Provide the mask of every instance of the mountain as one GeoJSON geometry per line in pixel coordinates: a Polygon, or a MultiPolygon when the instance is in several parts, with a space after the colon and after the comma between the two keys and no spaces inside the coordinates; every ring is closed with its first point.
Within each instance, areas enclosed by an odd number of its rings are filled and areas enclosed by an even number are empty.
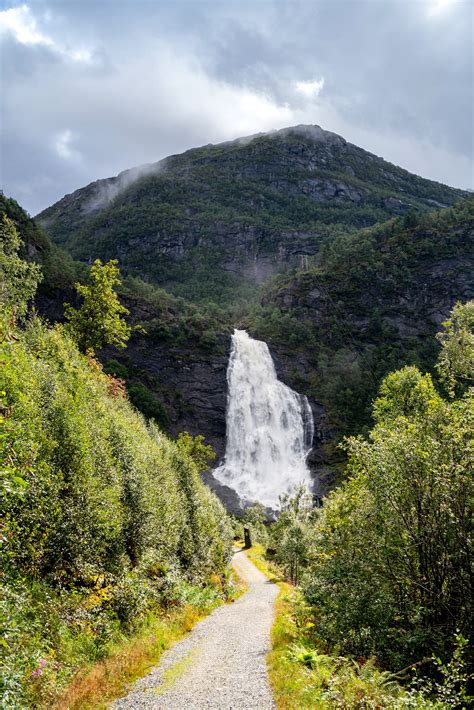
{"type": "MultiPolygon", "coordinates": [[[[232,328],[239,327],[268,342],[280,379],[310,399],[316,427],[310,463],[322,495],[333,483],[343,465],[343,453],[336,447],[344,434],[358,433],[371,426],[370,404],[384,374],[409,362],[432,372],[437,353],[434,335],[456,301],[474,298],[473,276],[474,198],[467,193],[419,178],[317,127],[298,127],[230,143],[197,149],[83,188],[43,212],[34,226],[47,240],[39,224],[55,242],[58,255],[66,249],[77,259],[118,257],[125,279],[120,294],[140,330],[135,331],[124,353],[106,349],[98,354],[107,371],[124,379],[133,403],[174,437],[182,430],[204,435],[222,458],[225,448],[226,372],[232,328]]],[[[53,321],[62,317],[62,303],[74,295],[45,281],[37,308],[53,321]]],[[[88,266],[69,259],[82,280],[88,266]]],[[[235,507],[231,491],[218,491],[229,506],[235,507]]]]}
{"type": "Polygon", "coordinates": [[[424,212],[450,205],[467,193],[416,176],[316,126],[298,126],[291,128],[191,150],[156,163],[126,171],[116,177],[96,181],[64,198],[38,215],[37,219],[55,243],[62,245],[76,258],[86,260],[97,257],[119,259],[123,270],[193,300],[210,299],[232,301],[253,291],[255,284],[289,267],[300,266],[316,254],[325,240],[412,211],[424,212]]]}

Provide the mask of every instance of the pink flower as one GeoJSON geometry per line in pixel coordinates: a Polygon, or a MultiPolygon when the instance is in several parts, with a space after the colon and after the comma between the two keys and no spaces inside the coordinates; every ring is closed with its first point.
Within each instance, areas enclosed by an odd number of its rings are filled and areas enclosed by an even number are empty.
{"type": "Polygon", "coordinates": [[[31,678],[35,678],[40,676],[43,668],[45,667],[47,662],[46,659],[40,658],[38,664],[37,668],[31,673],[31,678]]]}

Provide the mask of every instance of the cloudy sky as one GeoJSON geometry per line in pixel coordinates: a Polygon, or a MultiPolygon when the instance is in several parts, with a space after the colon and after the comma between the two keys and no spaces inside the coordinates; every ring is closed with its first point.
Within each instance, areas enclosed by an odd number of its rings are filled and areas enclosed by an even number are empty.
{"type": "Polygon", "coordinates": [[[169,0],[36,0],[0,2],[1,82],[1,187],[34,214],[83,184],[191,147],[300,123],[318,124],[385,158],[423,176],[457,186],[473,188],[473,66],[474,0],[169,0]]]}

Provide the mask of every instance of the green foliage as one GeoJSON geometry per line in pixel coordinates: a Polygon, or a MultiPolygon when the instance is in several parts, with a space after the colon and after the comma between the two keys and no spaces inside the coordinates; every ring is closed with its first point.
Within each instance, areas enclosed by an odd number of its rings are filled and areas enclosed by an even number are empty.
{"type": "MultiPolygon", "coordinates": [[[[318,637],[318,618],[313,607],[307,603],[298,587],[279,581],[280,591],[275,607],[275,619],[272,631],[272,649],[268,658],[269,675],[277,706],[291,710],[299,710],[303,708],[317,708],[323,710],[338,708],[346,710],[376,708],[384,708],[388,710],[413,708],[442,710],[442,703],[432,702],[427,695],[426,687],[405,689],[392,674],[381,669],[375,659],[356,659],[340,656],[337,648],[332,649],[318,637]]],[[[259,555],[257,550],[252,549],[251,558],[270,578],[274,576],[269,564],[259,555]]]]}
{"type": "MultiPolygon", "coordinates": [[[[272,557],[290,579],[302,585],[290,600],[287,621],[277,619],[276,646],[270,660],[274,681],[283,698],[298,698],[294,706],[322,707],[457,708],[469,707],[468,636],[471,630],[472,606],[472,542],[473,458],[474,403],[472,389],[460,388],[456,398],[445,399],[438,393],[430,376],[409,365],[385,377],[373,407],[374,425],[368,437],[351,437],[345,443],[349,458],[349,478],[325,499],[323,508],[312,509],[302,490],[284,503],[280,517],[271,526],[272,557]],[[412,681],[403,690],[398,683],[412,681]]],[[[456,334],[456,362],[464,366],[471,339],[456,334]]],[[[464,328],[470,312],[457,303],[448,322],[464,328]]],[[[452,330],[443,338],[440,362],[450,362],[452,330]]]]}
{"type": "Polygon", "coordinates": [[[468,633],[472,595],[470,571],[472,550],[469,532],[473,489],[472,482],[474,411],[472,393],[468,391],[454,401],[446,401],[436,391],[429,375],[423,375],[414,367],[407,367],[386,377],[374,406],[375,425],[368,440],[353,437],[347,441],[350,478],[342,487],[330,495],[313,529],[310,563],[304,582],[306,596],[316,609],[319,632],[328,643],[337,644],[343,652],[365,656],[375,654],[392,668],[406,665],[434,652],[446,659],[454,632],[468,633]]]}
{"type": "Polygon", "coordinates": [[[237,278],[228,268],[250,263],[256,253],[278,260],[279,250],[293,249],[294,243],[317,252],[324,237],[329,240],[404,213],[409,208],[424,213],[441,204],[450,205],[466,193],[418,177],[380,160],[349,144],[331,145],[290,130],[286,135],[260,136],[249,141],[202,148],[168,158],[165,163],[121,189],[120,178],[101,193],[101,184],[95,184],[45,210],[39,218],[55,242],[66,246],[75,257],[86,258],[92,253],[103,259],[114,258],[120,253],[122,267],[129,275],[139,275],[179,295],[194,301],[214,300],[219,303],[231,303],[237,298],[247,299],[255,288],[252,278],[237,278]],[[107,199],[107,190],[117,188],[114,199],[107,199]]]}
{"type": "Polygon", "coordinates": [[[40,291],[50,293],[52,289],[61,289],[70,288],[73,284],[75,279],[82,278],[86,271],[86,265],[78,262],[74,262],[69,254],[52,243],[45,233],[27,214],[14,199],[6,197],[0,193],[0,218],[6,217],[13,223],[21,238],[21,243],[18,256],[26,261],[33,262],[40,264],[43,277],[40,284],[40,291]]]}
{"type": "MultiPolygon", "coordinates": [[[[94,359],[84,357],[60,327],[50,329],[34,318],[23,331],[0,330],[8,334],[1,343],[2,428],[0,432],[4,494],[1,500],[4,524],[2,557],[7,677],[3,702],[10,708],[27,706],[51,687],[59,688],[70,676],[76,665],[107,655],[109,640],[134,627],[149,610],[163,605],[180,603],[182,584],[201,585],[224,571],[231,550],[231,529],[222,506],[199,478],[200,459],[194,460],[187,447],[168,440],[153,422],[148,426],[94,359]]],[[[202,454],[200,440],[190,448],[202,454]]]]}
{"type": "Polygon", "coordinates": [[[3,214],[0,223],[0,305],[9,311],[15,316],[21,317],[25,315],[29,304],[35,295],[38,283],[41,279],[41,270],[38,265],[30,264],[20,258],[19,254],[21,239],[12,221],[3,214]]]}
{"type": "Polygon", "coordinates": [[[386,422],[395,421],[400,417],[420,419],[428,415],[431,409],[439,404],[439,397],[435,389],[431,378],[429,374],[422,375],[416,367],[408,366],[398,371],[394,372],[387,376],[380,387],[379,396],[373,406],[374,417],[377,422],[386,422]]]}
{"type": "Polygon", "coordinates": [[[65,317],[68,322],[67,330],[83,353],[97,350],[108,344],[123,348],[130,336],[131,330],[122,317],[130,312],[119,302],[115,287],[121,283],[116,260],[112,260],[104,265],[98,258],[91,267],[88,284],[76,283],[76,290],[83,300],[81,307],[76,309],[69,305],[65,305],[65,317]]]}
{"type": "Polygon", "coordinates": [[[252,545],[258,544],[266,546],[269,541],[269,537],[265,523],[266,523],[268,516],[268,511],[261,503],[256,503],[245,508],[243,515],[241,519],[241,524],[238,526],[237,533],[242,539],[244,536],[243,526],[249,529],[252,545]]]}
{"type": "Polygon", "coordinates": [[[168,416],[162,403],[153,393],[148,387],[141,383],[138,383],[127,386],[127,392],[131,401],[143,415],[149,419],[154,419],[161,427],[166,427],[168,423],[168,416]]]}
{"type": "Polygon", "coordinates": [[[199,472],[205,471],[209,468],[210,462],[216,458],[216,454],[212,447],[204,443],[205,439],[202,435],[192,436],[187,432],[181,432],[178,437],[177,442],[178,449],[187,455],[193,462],[199,472]]]}
{"type": "Polygon", "coordinates": [[[463,391],[470,385],[474,385],[474,300],[463,304],[458,302],[453,309],[450,319],[443,323],[445,330],[437,336],[443,347],[437,365],[438,372],[450,395],[454,396],[457,391],[463,391]]]}
{"type": "MultiPolygon", "coordinates": [[[[251,309],[244,322],[254,335],[265,340],[289,357],[295,355],[308,365],[306,372],[290,384],[299,391],[304,391],[325,404],[331,424],[343,434],[355,434],[371,424],[371,403],[376,396],[379,382],[391,371],[409,363],[434,373],[438,352],[434,337],[438,324],[433,317],[433,304],[429,294],[438,293],[440,303],[448,305],[456,293],[469,292],[472,282],[471,253],[474,198],[470,197],[445,210],[408,218],[399,218],[350,234],[338,234],[324,240],[318,264],[271,279],[263,286],[262,305],[251,309]]],[[[461,365],[464,388],[469,382],[471,363],[467,343],[472,337],[468,304],[448,327],[454,366],[456,358],[456,338],[462,338],[466,361],[461,365]]],[[[447,361],[439,372],[446,371],[447,361]]],[[[462,384],[458,377],[458,392],[462,384]]]]}
{"type": "Polygon", "coordinates": [[[223,349],[223,334],[231,332],[232,315],[230,309],[226,309],[215,303],[208,301],[196,305],[145,282],[138,278],[127,277],[121,290],[121,295],[128,300],[132,308],[136,304],[139,310],[144,312],[145,316],[142,321],[143,334],[154,343],[168,343],[174,346],[187,345],[205,352],[216,352],[223,349]]]}
{"type": "Polygon", "coordinates": [[[282,502],[281,513],[276,521],[271,527],[271,539],[276,550],[276,560],[284,571],[288,579],[297,585],[300,580],[302,571],[307,567],[311,532],[310,522],[313,516],[312,501],[305,487],[301,487],[293,497],[286,496],[282,502]]]}
{"type": "Polygon", "coordinates": [[[469,685],[473,678],[468,672],[469,641],[459,633],[454,636],[454,646],[453,653],[449,661],[445,663],[438,657],[433,658],[437,675],[434,679],[418,678],[414,680],[413,685],[416,692],[420,687],[424,693],[436,698],[444,708],[467,708],[474,701],[474,697],[469,691],[469,685]]]}
{"type": "MultiPolygon", "coordinates": [[[[168,415],[165,406],[161,400],[150,387],[145,384],[139,378],[144,376],[144,373],[136,369],[132,365],[128,367],[124,364],[114,359],[105,361],[104,371],[125,384],[127,393],[132,404],[148,419],[154,419],[165,431],[169,423],[168,415]]],[[[159,388],[157,381],[152,382],[155,390],[159,388]]],[[[151,378],[148,376],[146,379],[147,383],[151,378]]]]}

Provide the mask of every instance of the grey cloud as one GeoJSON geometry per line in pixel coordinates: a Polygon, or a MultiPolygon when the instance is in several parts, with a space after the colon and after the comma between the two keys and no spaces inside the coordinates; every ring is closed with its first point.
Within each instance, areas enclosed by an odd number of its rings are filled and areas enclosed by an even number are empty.
{"type": "Polygon", "coordinates": [[[12,194],[34,213],[81,185],[194,146],[300,123],[318,124],[421,175],[460,186],[472,186],[472,24],[468,21],[471,4],[458,3],[441,18],[428,20],[426,2],[336,0],[315,2],[189,2],[161,3],[140,1],[60,2],[33,0],[29,4],[41,27],[66,47],[86,47],[94,52],[90,63],[74,62],[44,46],[22,46],[8,36],[2,39],[2,184],[7,194],[12,194]],[[55,140],[65,130],[75,137],[72,146],[82,159],[67,160],[55,151],[55,140]],[[325,78],[324,91],[312,100],[294,92],[295,82],[325,78]],[[50,10],[50,20],[40,19],[50,10]]]}

